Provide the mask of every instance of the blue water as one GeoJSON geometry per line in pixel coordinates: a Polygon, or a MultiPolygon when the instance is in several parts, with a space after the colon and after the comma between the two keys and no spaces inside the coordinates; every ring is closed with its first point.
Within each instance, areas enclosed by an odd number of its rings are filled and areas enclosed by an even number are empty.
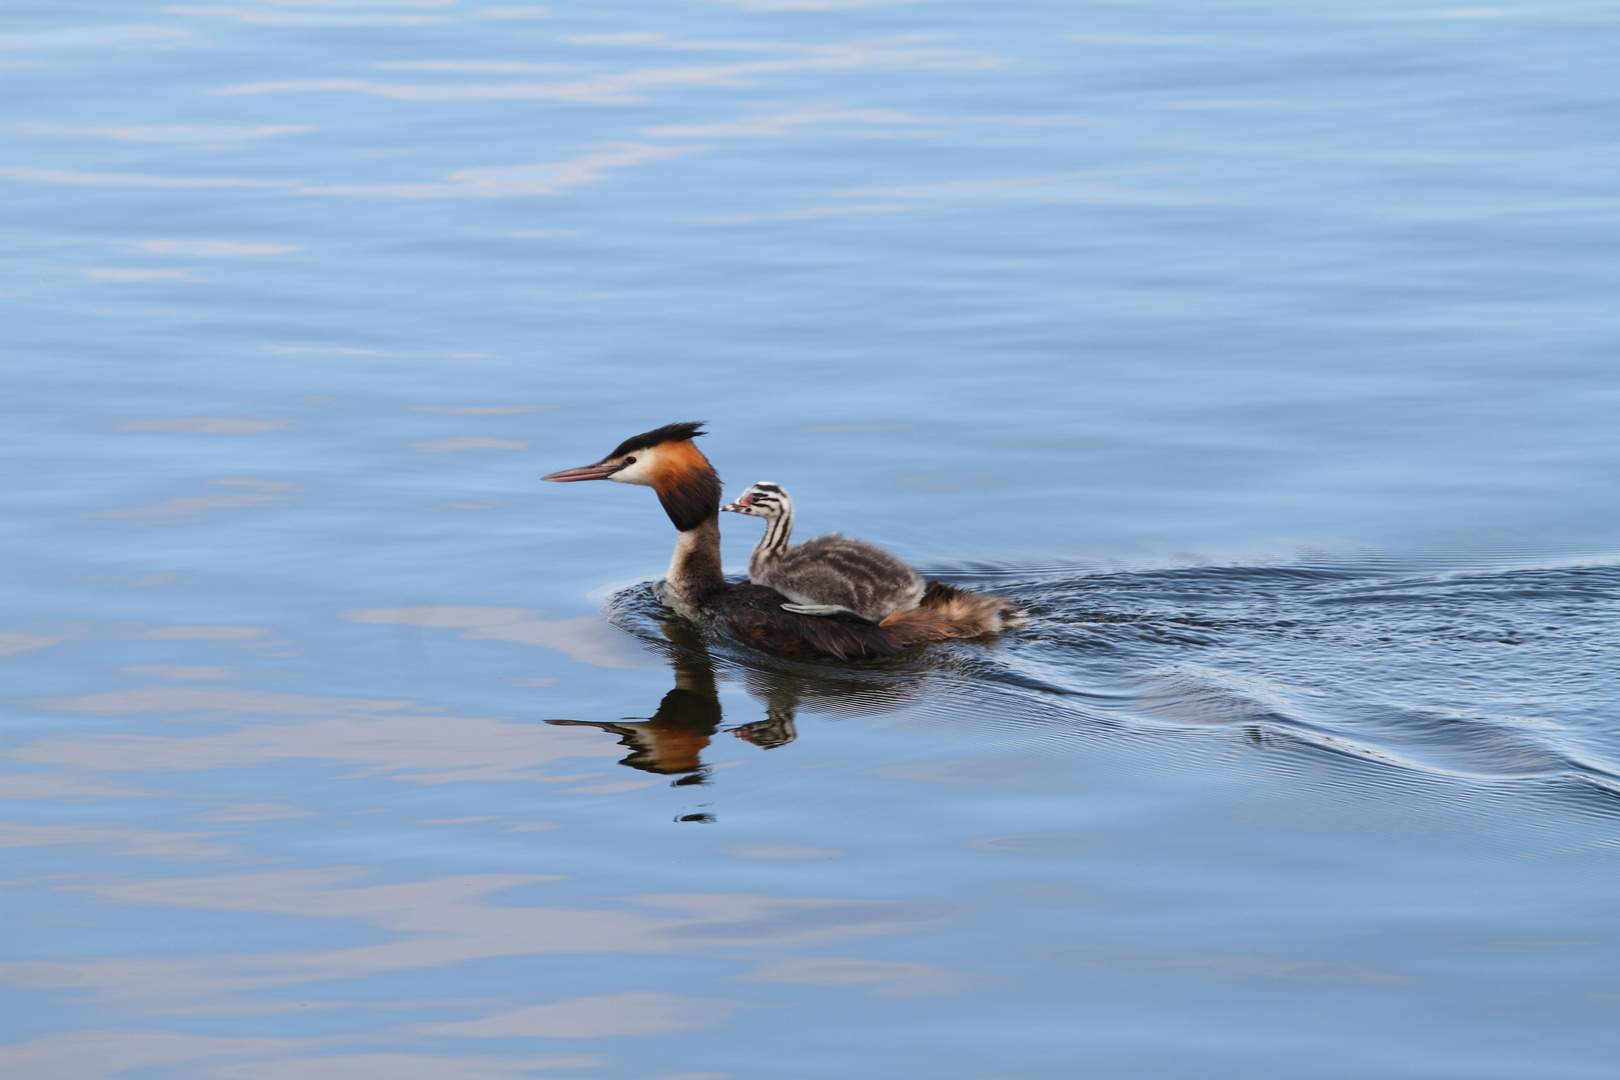
{"type": "MultiPolygon", "coordinates": [[[[6,515],[2,1072],[40,1078],[721,1080],[829,1077],[1610,1077],[1619,1052],[1620,622],[1620,219],[1615,10],[1592,2],[1515,7],[759,1],[483,7],[443,0],[13,5],[0,49],[4,120],[6,515]],[[792,490],[803,536],[839,529],[886,546],[937,578],[1003,593],[1032,613],[1024,630],[863,666],[797,665],[692,632],[651,599],[674,534],[645,490],[538,482],[650,427],[697,418],[730,497],[763,478],[792,490]]],[[[760,523],[725,515],[726,560],[741,571],[760,523]]]]}

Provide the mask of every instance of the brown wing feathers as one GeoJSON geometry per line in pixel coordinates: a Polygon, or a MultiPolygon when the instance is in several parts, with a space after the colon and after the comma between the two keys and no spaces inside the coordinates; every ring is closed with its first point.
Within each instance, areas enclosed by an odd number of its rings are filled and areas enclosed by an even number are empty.
{"type": "Polygon", "coordinates": [[[726,590],[716,619],[731,633],[777,652],[799,657],[844,660],[898,655],[912,643],[905,635],[868,623],[794,613],[783,609],[784,597],[769,587],[754,585],[733,585],[726,590]]]}
{"type": "Polygon", "coordinates": [[[783,596],[765,585],[734,585],[726,588],[718,619],[731,633],[786,655],[844,660],[896,656],[915,644],[976,637],[1022,623],[1023,619],[1012,605],[1000,597],[968,591],[930,579],[921,607],[894,614],[878,625],[852,620],[803,615],[781,609],[783,596]]]}

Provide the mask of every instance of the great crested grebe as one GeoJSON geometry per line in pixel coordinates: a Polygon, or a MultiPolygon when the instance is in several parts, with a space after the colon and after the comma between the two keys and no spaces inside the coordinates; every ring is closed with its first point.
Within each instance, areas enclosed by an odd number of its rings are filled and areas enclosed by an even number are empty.
{"type": "Polygon", "coordinates": [[[814,538],[795,547],[789,546],[793,523],[793,503],[787,492],[774,482],[759,482],[722,510],[766,519],[766,531],[750,558],[749,575],[751,583],[770,586],[794,602],[783,608],[808,615],[852,614],[876,624],[893,614],[918,607],[927,586],[923,578],[899,558],[871,544],[834,533],[814,538]]]}
{"type": "Polygon", "coordinates": [[[789,599],[766,585],[728,582],[723,575],[718,521],[721,493],[719,476],[691,439],[703,434],[701,421],[671,424],[627,439],[596,464],[549,474],[542,479],[558,482],[606,480],[652,487],[679,533],[663,593],[664,602],[678,613],[764,647],[793,656],[839,660],[896,655],[915,644],[985,635],[1024,622],[1016,608],[1005,599],[927,580],[919,607],[893,613],[877,625],[860,619],[809,615],[782,608],[789,599]]]}

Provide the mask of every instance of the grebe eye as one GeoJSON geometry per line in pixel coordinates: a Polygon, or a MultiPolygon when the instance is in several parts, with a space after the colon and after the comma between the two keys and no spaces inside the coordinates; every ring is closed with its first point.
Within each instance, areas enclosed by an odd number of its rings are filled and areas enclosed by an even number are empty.
{"type": "Polygon", "coordinates": [[[637,459],[633,456],[627,456],[622,463],[625,465],[631,465],[636,463],[637,459]]]}

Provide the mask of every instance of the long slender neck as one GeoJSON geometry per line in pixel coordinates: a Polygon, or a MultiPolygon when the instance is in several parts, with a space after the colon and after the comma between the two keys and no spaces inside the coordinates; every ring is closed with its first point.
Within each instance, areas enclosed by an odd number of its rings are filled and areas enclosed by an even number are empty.
{"type": "Polygon", "coordinates": [[[696,608],[704,596],[727,585],[722,570],[719,523],[717,511],[694,527],[679,532],[666,580],[678,607],[696,608]]]}
{"type": "Polygon", "coordinates": [[[768,563],[783,556],[788,551],[793,522],[793,510],[791,502],[784,497],[781,501],[781,514],[766,518],[766,529],[750,558],[750,576],[755,576],[768,563]]]}
{"type": "Polygon", "coordinates": [[[766,532],[760,546],[776,555],[781,555],[788,550],[794,519],[794,512],[792,502],[783,494],[780,499],[781,512],[777,517],[768,521],[766,532]]]}
{"type": "Polygon", "coordinates": [[[721,489],[719,477],[705,458],[688,441],[678,458],[681,468],[668,470],[654,490],[679,534],[666,580],[675,606],[693,614],[705,595],[726,585],[722,570],[720,536],[718,518],[721,489]]]}

